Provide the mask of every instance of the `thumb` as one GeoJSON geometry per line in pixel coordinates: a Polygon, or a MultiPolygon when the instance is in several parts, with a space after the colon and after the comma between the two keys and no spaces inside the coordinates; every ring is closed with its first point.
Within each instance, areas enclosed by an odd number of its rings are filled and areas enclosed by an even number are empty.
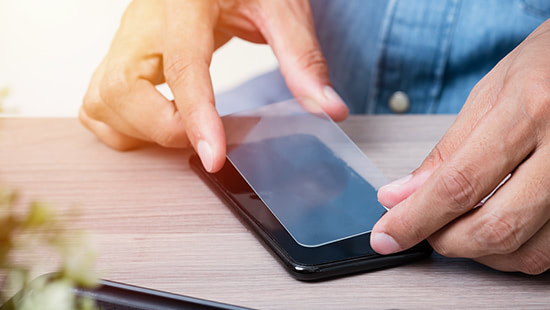
{"type": "Polygon", "coordinates": [[[381,204],[387,208],[390,209],[408,197],[424,184],[435,169],[430,169],[422,166],[412,173],[406,176],[396,180],[378,189],[378,199],[381,204]]]}
{"type": "Polygon", "coordinates": [[[391,209],[411,195],[425,183],[432,174],[455,150],[458,142],[463,140],[465,135],[465,130],[457,130],[457,127],[452,126],[436,146],[432,150],[419,167],[410,174],[381,187],[378,191],[378,199],[381,204],[387,208],[391,209]]]}
{"type": "Polygon", "coordinates": [[[316,35],[310,6],[308,0],[298,1],[265,1],[261,3],[263,15],[261,31],[273,50],[279,62],[282,74],[290,90],[296,99],[307,109],[313,112],[321,109],[336,121],[344,120],[348,115],[348,109],[344,102],[332,87],[330,80],[328,66],[320,48],[316,35]]]}

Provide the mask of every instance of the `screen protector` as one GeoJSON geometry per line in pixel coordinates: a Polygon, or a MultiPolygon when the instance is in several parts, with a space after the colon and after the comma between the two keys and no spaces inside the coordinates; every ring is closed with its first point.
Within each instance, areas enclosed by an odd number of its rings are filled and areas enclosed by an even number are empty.
{"type": "Polygon", "coordinates": [[[314,106],[303,106],[294,99],[232,114],[222,117],[226,133],[228,147],[227,157],[259,197],[298,244],[308,247],[317,247],[351,237],[370,232],[377,221],[386,210],[377,200],[377,189],[389,181],[348,137],[324,112],[314,106]]]}

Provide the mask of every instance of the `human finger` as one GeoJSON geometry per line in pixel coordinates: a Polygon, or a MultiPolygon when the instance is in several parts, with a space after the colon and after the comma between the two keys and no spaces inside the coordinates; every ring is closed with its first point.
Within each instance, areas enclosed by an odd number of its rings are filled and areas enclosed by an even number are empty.
{"type": "Polygon", "coordinates": [[[550,163],[547,159],[550,155],[550,148],[538,149],[514,171],[512,177],[493,194],[482,206],[458,219],[433,235],[428,239],[436,252],[451,257],[466,257],[473,258],[496,254],[507,254],[516,251],[543,227],[550,219],[550,191],[550,179],[545,172],[550,170],[550,163]]]}
{"type": "Polygon", "coordinates": [[[153,85],[150,81],[139,77],[133,70],[120,70],[120,67],[133,67],[136,63],[124,58],[116,57],[109,57],[102,63],[93,77],[89,88],[83,101],[83,108],[87,116],[104,123],[116,131],[125,135],[142,140],[156,143],[166,147],[186,147],[188,143],[180,116],[173,103],[167,100],[153,85]]]}
{"type": "MultiPolygon", "coordinates": [[[[126,86],[126,77],[120,78],[120,70],[106,70],[110,57],[106,57],[94,73],[86,93],[83,99],[83,103],[81,109],[84,113],[86,117],[102,123],[108,126],[117,133],[121,133],[127,136],[142,140],[149,140],[124,119],[122,119],[108,102],[114,101],[123,95],[129,87],[126,86]]],[[[114,146],[115,150],[120,148],[114,146]]]]}
{"type": "Polygon", "coordinates": [[[107,82],[101,88],[103,92],[102,98],[105,98],[105,105],[109,106],[114,113],[100,113],[100,119],[115,129],[119,129],[123,133],[144,140],[154,142],[165,147],[181,148],[185,147],[189,144],[182,119],[173,102],[166,99],[154,86],[150,81],[140,78],[132,82],[132,86],[127,86],[123,80],[120,84],[112,82],[107,82]],[[124,123],[131,128],[121,128],[124,123]],[[125,122],[116,121],[120,119],[125,122]]]}
{"type": "Polygon", "coordinates": [[[470,134],[481,118],[491,110],[499,90],[496,87],[500,84],[491,80],[493,76],[497,75],[502,69],[498,65],[488,74],[472,89],[464,106],[451,126],[425,159],[418,168],[408,175],[392,182],[380,188],[378,192],[378,198],[381,204],[388,208],[393,207],[408,197],[424,184],[428,178],[445,160],[451,156],[454,152],[470,134]]]}
{"type": "MultiPolygon", "coordinates": [[[[496,187],[505,176],[509,173],[534,149],[536,142],[531,135],[533,131],[532,122],[526,122],[505,104],[500,104],[485,115],[456,151],[434,171],[423,186],[384,215],[375,226],[371,235],[371,246],[379,253],[388,254],[409,248],[434,233],[453,220],[470,210],[496,187]]],[[[517,98],[505,95],[502,100],[517,100],[517,98]]]]}
{"type": "Polygon", "coordinates": [[[175,103],[184,123],[187,136],[200,158],[206,170],[210,172],[218,171],[223,166],[226,151],[224,130],[221,120],[215,108],[214,98],[209,69],[211,59],[215,46],[213,34],[218,12],[210,0],[191,0],[186,2],[178,1],[168,1],[166,13],[167,17],[166,46],[164,56],[164,72],[166,80],[175,97],[175,103]]]}
{"type": "Polygon", "coordinates": [[[79,119],[83,125],[91,131],[104,143],[114,149],[122,151],[125,151],[138,148],[143,146],[147,144],[147,142],[121,133],[113,129],[106,124],[100,121],[91,118],[86,114],[85,110],[81,107],[79,111],[79,119]]]}
{"type": "Polygon", "coordinates": [[[307,0],[298,1],[267,1],[261,2],[263,17],[259,22],[259,26],[263,35],[272,48],[279,62],[282,74],[292,94],[309,110],[315,111],[320,108],[336,121],[344,120],[348,115],[349,111],[344,102],[331,85],[328,66],[322,52],[316,36],[310,5],[307,0]]]}
{"type": "Polygon", "coordinates": [[[547,222],[542,229],[537,232],[529,241],[524,244],[515,252],[508,254],[499,254],[491,255],[475,258],[474,260],[480,263],[488,266],[496,270],[512,272],[521,272],[532,275],[538,275],[550,270],[550,222],[547,222]]]}

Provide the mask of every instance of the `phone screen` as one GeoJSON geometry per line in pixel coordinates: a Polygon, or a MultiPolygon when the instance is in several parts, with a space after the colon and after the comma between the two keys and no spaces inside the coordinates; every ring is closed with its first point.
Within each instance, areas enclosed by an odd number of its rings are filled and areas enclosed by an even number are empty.
{"type": "Polygon", "coordinates": [[[376,190],[321,141],[317,137],[307,134],[292,134],[239,145],[235,147],[230,146],[228,152],[230,160],[238,169],[255,192],[297,243],[305,247],[317,247],[370,232],[372,228],[385,211],[384,207],[378,202],[376,190]]]}
{"type": "Polygon", "coordinates": [[[262,238],[272,245],[276,245],[285,257],[291,258],[294,262],[304,265],[319,265],[344,260],[348,260],[357,257],[378,256],[370,247],[370,234],[364,234],[316,247],[305,247],[297,243],[244,179],[236,168],[228,160],[219,172],[211,174],[205,171],[197,155],[190,158],[191,165],[208,184],[215,187],[217,193],[221,193],[226,202],[239,209],[239,213],[245,214],[259,229],[263,235],[262,238]]]}
{"type": "Polygon", "coordinates": [[[231,162],[227,161],[219,172],[210,174],[206,171],[197,155],[193,155],[190,159],[191,166],[206,183],[253,229],[264,242],[281,260],[283,264],[293,277],[302,280],[319,280],[342,275],[394,266],[427,256],[431,253],[431,248],[425,241],[407,251],[387,256],[381,256],[374,252],[370,246],[370,233],[361,234],[338,241],[315,247],[306,247],[298,243],[258,196],[241,175],[231,162]]]}

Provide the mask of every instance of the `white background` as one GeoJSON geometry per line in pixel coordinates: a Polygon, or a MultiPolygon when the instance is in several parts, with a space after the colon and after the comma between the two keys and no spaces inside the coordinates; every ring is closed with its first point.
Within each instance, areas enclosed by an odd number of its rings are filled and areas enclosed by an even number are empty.
{"type": "MultiPolygon", "coordinates": [[[[4,115],[31,116],[76,116],[91,75],[104,56],[117,29],[123,12],[130,1],[126,0],[0,0],[0,92],[3,87],[9,87],[10,93],[4,102],[4,115]]],[[[276,60],[268,46],[248,43],[238,39],[234,39],[215,53],[212,63],[211,70],[214,88],[216,92],[231,88],[251,77],[276,67],[276,60]]]]}

